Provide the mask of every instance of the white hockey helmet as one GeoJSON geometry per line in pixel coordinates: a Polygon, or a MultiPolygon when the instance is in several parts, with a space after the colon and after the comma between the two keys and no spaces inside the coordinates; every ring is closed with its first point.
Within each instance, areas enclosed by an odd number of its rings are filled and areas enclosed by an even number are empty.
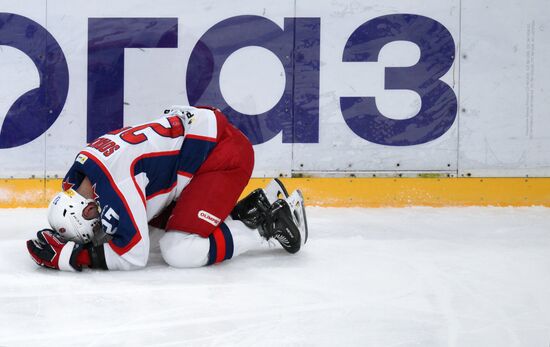
{"type": "Polygon", "coordinates": [[[84,218],[83,213],[84,209],[91,203],[96,203],[95,200],[85,198],[73,189],[68,189],[57,194],[52,200],[48,208],[48,220],[52,228],[65,240],[83,244],[91,241],[94,234],[94,230],[100,226],[100,221],[99,217],[89,220],[84,218]]]}

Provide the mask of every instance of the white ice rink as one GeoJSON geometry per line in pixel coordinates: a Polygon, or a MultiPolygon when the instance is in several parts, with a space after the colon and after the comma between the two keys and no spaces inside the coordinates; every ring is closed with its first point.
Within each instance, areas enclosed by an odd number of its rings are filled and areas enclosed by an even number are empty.
{"type": "Polygon", "coordinates": [[[362,209],[309,208],[310,239],[303,251],[293,256],[279,249],[250,253],[223,264],[200,269],[184,270],[167,267],[156,253],[147,269],[134,272],[85,271],[81,273],[67,273],[38,268],[28,255],[24,244],[45,222],[45,210],[0,210],[0,346],[136,346],[147,345],[170,346],[470,346],[550,346],[550,208],[444,208],[362,209]]]}

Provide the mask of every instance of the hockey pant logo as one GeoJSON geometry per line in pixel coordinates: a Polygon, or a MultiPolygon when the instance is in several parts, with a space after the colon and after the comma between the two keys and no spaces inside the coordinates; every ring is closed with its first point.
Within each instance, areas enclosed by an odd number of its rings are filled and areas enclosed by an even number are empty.
{"type": "Polygon", "coordinates": [[[200,210],[198,213],[198,217],[203,220],[215,226],[218,226],[221,221],[219,218],[203,210],[200,210]]]}

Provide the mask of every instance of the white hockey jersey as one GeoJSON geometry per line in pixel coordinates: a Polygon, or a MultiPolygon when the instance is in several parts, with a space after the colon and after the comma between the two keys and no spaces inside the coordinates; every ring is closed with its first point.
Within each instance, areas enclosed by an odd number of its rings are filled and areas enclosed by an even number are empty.
{"type": "Polygon", "coordinates": [[[177,198],[219,140],[220,127],[224,126],[225,118],[215,109],[178,106],[169,111],[166,116],[148,123],[120,129],[109,133],[95,140],[79,153],[63,181],[63,189],[77,189],[84,177],[88,177],[93,186],[95,198],[101,208],[101,220],[104,231],[113,238],[104,245],[106,263],[108,268],[129,270],[146,266],[149,254],[149,243],[148,222],[156,216],[167,206],[177,198]]]}

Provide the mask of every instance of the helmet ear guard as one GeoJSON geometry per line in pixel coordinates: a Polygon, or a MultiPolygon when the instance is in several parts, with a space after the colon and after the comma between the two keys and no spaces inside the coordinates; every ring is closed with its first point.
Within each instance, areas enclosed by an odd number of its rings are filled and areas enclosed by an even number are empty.
{"type": "Polygon", "coordinates": [[[50,203],[48,209],[48,221],[52,228],[66,241],[73,241],[82,244],[92,241],[94,234],[94,229],[100,227],[100,221],[99,217],[88,220],[83,215],[84,209],[91,203],[96,203],[95,200],[85,198],[73,189],[68,189],[57,194],[50,203]]]}

